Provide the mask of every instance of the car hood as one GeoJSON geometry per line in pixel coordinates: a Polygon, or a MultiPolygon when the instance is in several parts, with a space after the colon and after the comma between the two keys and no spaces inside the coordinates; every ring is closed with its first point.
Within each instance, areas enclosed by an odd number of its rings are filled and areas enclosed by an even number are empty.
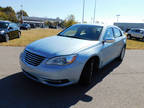
{"type": "Polygon", "coordinates": [[[73,54],[85,49],[89,47],[99,43],[99,41],[92,41],[79,39],[73,38],[64,37],[60,36],[53,36],[51,37],[45,38],[34,42],[27,46],[26,49],[47,57],[51,57],[55,56],[64,55],[73,54]]]}

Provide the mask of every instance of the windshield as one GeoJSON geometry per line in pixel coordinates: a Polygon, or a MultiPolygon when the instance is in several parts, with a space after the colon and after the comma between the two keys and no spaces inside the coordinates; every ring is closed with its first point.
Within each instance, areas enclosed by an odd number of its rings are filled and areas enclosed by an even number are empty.
{"type": "Polygon", "coordinates": [[[22,26],[27,26],[29,24],[24,24],[26,23],[22,24],[22,26]]]}
{"type": "Polygon", "coordinates": [[[74,25],[66,29],[57,35],[61,36],[73,38],[83,39],[88,40],[98,40],[103,28],[102,26],[90,25],[74,25]]]}
{"type": "Polygon", "coordinates": [[[2,22],[0,22],[0,28],[7,28],[8,27],[8,23],[2,22]]]}

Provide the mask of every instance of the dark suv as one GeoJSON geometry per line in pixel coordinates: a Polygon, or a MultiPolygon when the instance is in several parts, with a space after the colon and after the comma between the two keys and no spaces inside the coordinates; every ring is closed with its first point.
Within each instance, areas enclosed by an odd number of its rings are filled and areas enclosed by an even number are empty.
{"type": "Polygon", "coordinates": [[[29,30],[31,28],[30,24],[24,23],[22,25],[21,23],[20,29],[23,30],[29,30]]]}
{"type": "Polygon", "coordinates": [[[17,24],[7,21],[0,21],[0,41],[4,41],[8,42],[10,40],[8,39],[20,38],[21,32],[17,24]]]}

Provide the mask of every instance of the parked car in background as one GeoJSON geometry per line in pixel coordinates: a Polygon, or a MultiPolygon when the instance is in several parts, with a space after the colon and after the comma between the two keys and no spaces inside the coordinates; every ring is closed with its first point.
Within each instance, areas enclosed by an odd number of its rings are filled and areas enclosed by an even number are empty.
{"type": "Polygon", "coordinates": [[[127,34],[128,39],[134,38],[138,39],[142,39],[143,42],[144,40],[144,29],[140,29],[135,28],[131,29],[127,32],[127,34]]]}
{"type": "Polygon", "coordinates": [[[20,25],[20,29],[23,30],[27,30],[31,29],[31,28],[30,24],[24,23],[20,25]]]}
{"type": "Polygon", "coordinates": [[[21,53],[20,57],[20,61],[21,67],[25,75],[29,78],[47,85],[59,87],[61,86],[65,86],[76,83],[85,84],[91,84],[93,80],[93,76],[95,72],[99,72],[99,69],[103,67],[107,64],[111,62],[113,60],[117,58],[121,61],[123,60],[125,54],[126,44],[126,37],[121,30],[121,29],[115,26],[94,25],[80,24],[76,24],[66,29],[60,33],[56,36],[45,38],[34,42],[26,47],[24,51],[21,53]]]}
{"type": "Polygon", "coordinates": [[[7,21],[0,21],[0,41],[4,41],[8,42],[10,40],[8,39],[20,38],[21,34],[21,32],[17,24],[7,21]]]}
{"type": "Polygon", "coordinates": [[[30,24],[31,28],[36,28],[36,24],[30,24]]]}
{"type": "Polygon", "coordinates": [[[53,25],[50,25],[49,28],[53,29],[57,29],[57,27],[53,25]]]}

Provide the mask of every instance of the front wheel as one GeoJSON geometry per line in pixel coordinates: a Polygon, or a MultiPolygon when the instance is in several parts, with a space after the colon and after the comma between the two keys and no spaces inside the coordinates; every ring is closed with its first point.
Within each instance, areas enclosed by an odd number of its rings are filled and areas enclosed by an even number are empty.
{"type": "Polygon", "coordinates": [[[129,33],[127,36],[128,39],[131,39],[131,35],[129,33]]]}
{"type": "Polygon", "coordinates": [[[123,61],[124,55],[125,57],[125,53],[126,47],[123,47],[121,51],[120,56],[118,58],[119,61],[123,61]]]}
{"type": "Polygon", "coordinates": [[[5,42],[8,42],[9,40],[9,35],[7,33],[5,36],[5,42]]]}
{"type": "Polygon", "coordinates": [[[96,64],[98,64],[95,59],[92,59],[88,61],[84,67],[84,68],[81,74],[80,78],[79,83],[83,85],[90,85],[92,83],[94,76],[95,71],[97,71],[98,73],[99,68],[98,70],[98,65],[96,64]]]}

